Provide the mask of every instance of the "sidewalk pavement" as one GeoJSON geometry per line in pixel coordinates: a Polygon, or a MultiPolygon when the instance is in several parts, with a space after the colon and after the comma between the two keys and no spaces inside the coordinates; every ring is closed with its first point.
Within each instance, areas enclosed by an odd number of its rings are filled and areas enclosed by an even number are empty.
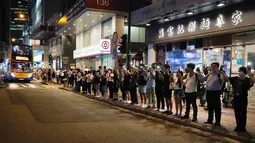
{"type": "MultiPolygon", "coordinates": [[[[223,108],[222,111],[221,127],[216,127],[212,125],[205,125],[204,122],[208,120],[207,119],[208,112],[203,109],[202,107],[198,107],[198,122],[191,122],[191,120],[184,120],[172,115],[167,115],[163,114],[160,112],[143,108],[139,106],[134,106],[130,104],[126,104],[118,101],[113,101],[101,98],[97,98],[92,95],[86,95],[85,97],[107,103],[111,105],[123,108],[128,110],[158,118],[186,126],[187,126],[199,129],[204,131],[213,133],[221,135],[230,138],[243,142],[255,142],[255,109],[249,108],[248,107],[247,124],[247,129],[248,133],[237,133],[233,131],[236,126],[235,118],[233,109],[231,108],[223,108]]],[[[68,91],[72,91],[72,89],[70,88],[64,88],[63,85],[49,84],[51,86],[57,87],[68,91]]],[[[185,105],[183,108],[183,115],[185,112],[185,105]]],[[[192,110],[193,112],[192,108],[190,114],[192,118],[192,110]]],[[[173,109],[174,114],[175,113],[175,109],[173,109]]]]}

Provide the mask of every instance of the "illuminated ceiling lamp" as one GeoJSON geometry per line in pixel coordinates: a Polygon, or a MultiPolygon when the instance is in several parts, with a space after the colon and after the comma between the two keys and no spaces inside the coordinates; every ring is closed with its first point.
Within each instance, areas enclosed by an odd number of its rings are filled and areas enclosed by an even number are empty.
{"type": "Polygon", "coordinates": [[[216,3],[217,7],[221,7],[226,5],[226,0],[222,0],[220,1],[219,1],[216,3]]]}
{"type": "Polygon", "coordinates": [[[195,13],[194,10],[188,10],[186,11],[187,15],[193,15],[195,13]]]}
{"type": "Polygon", "coordinates": [[[21,18],[24,18],[25,17],[24,14],[19,14],[20,19],[21,18]]]}
{"type": "Polygon", "coordinates": [[[149,23],[146,24],[147,27],[152,25],[149,23]]]}
{"type": "Polygon", "coordinates": [[[170,21],[170,18],[168,17],[164,17],[164,22],[166,22],[170,21]]]}

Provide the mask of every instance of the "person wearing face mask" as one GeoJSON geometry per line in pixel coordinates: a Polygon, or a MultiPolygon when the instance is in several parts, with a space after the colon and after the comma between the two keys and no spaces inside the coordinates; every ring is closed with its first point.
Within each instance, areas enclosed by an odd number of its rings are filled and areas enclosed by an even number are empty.
{"type": "Polygon", "coordinates": [[[234,131],[237,132],[246,132],[246,128],[247,112],[248,98],[247,100],[249,90],[254,84],[255,80],[251,73],[245,67],[241,67],[240,69],[239,67],[239,76],[235,77],[232,77],[229,79],[233,89],[233,93],[234,97],[233,99],[235,116],[237,125],[234,131]],[[248,73],[249,78],[246,76],[248,73]]]}

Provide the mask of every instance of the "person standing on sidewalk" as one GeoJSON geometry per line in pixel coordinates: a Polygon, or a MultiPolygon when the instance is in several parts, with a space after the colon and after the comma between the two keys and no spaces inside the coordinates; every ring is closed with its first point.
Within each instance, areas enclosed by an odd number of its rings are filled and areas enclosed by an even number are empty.
{"type": "Polygon", "coordinates": [[[137,90],[137,86],[138,78],[139,78],[138,71],[136,67],[134,67],[133,69],[132,67],[131,78],[131,88],[130,92],[131,96],[131,103],[134,104],[138,104],[137,90]]]}
{"type": "Polygon", "coordinates": [[[185,97],[186,101],[186,110],[185,115],[181,118],[184,119],[189,119],[190,110],[190,106],[192,103],[193,111],[193,117],[192,122],[196,122],[197,120],[197,114],[198,110],[196,102],[197,96],[198,77],[198,74],[194,72],[195,66],[196,65],[192,63],[188,63],[187,66],[188,74],[186,74],[183,78],[183,80],[186,79],[185,97]]]}
{"type": "Polygon", "coordinates": [[[232,77],[229,79],[233,89],[234,100],[233,98],[234,109],[236,121],[236,128],[233,130],[236,132],[246,132],[247,111],[248,99],[247,100],[249,88],[250,89],[254,84],[255,82],[255,80],[251,72],[246,69],[245,67],[241,67],[240,69],[239,67],[239,76],[235,77],[232,77]],[[246,76],[248,73],[249,78],[246,76]]]}
{"type": "Polygon", "coordinates": [[[147,74],[145,70],[143,69],[145,68],[141,68],[141,70],[139,76],[138,82],[139,90],[141,101],[141,106],[144,107],[146,106],[147,102],[146,89],[147,91],[146,83],[147,85],[147,74]]]}
{"type": "Polygon", "coordinates": [[[118,101],[118,95],[120,82],[118,69],[117,71],[116,68],[113,72],[113,76],[114,74],[113,79],[113,99],[114,101],[118,101]]]}
{"type": "Polygon", "coordinates": [[[147,87],[148,104],[148,107],[146,108],[155,108],[155,75],[156,75],[154,67],[151,67],[149,70],[148,76],[147,87]]]}
{"type": "Polygon", "coordinates": [[[216,126],[220,126],[221,120],[221,96],[223,84],[228,81],[228,78],[226,74],[222,70],[220,73],[219,69],[219,65],[221,65],[217,62],[215,62],[211,64],[211,67],[212,73],[207,75],[208,76],[202,76],[202,75],[199,77],[200,81],[206,81],[206,98],[208,110],[208,118],[207,122],[204,123],[207,124],[213,124],[213,119],[214,113],[215,111],[215,116],[216,120],[215,124],[216,126]]]}
{"type": "Polygon", "coordinates": [[[107,90],[107,78],[106,74],[107,74],[104,70],[103,73],[101,76],[101,80],[100,84],[102,97],[105,98],[106,98],[107,90]]]}
{"type": "Polygon", "coordinates": [[[164,77],[160,70],[161,69],[156,69],[156,75],[155,80],[156,84],[155,88],[156,92],[157,104],[157,110],[160,111],[160,108],[163,112],[165,109],[165,103],[163,94],[164,88],[164,77]]]}
{"type": "Polygon", "coordinates": [[[124,79],[123,83],[125,94],[126,100],[124,100],[124,103],[131,103],[131,93],[130,95],[131,87],[131,71],[130,71],[126,69],[124,69],[124,79]]]}
{"type": "Polygon", "coordinates": [[[182,97],[184,96],[183,85],[183,81],[182,79],[183,73],[182,71],[178,71],[177,74],[177,79],[175,83],[174,96],[175,100],[176,112],[175,116],[177,116],[181,117],[182,115],[182,97]]]}
{"type": "Polygon", "coordinates": [[[94,96],[96,97],[100,97],[100,76],[98,71],[93,71],[93,86],[94,96]]]}
{"type": "Polygon", "coordinates": [[[90,94],[91,94],[91,85],[93,78],[93,74],[92,76],[91,71],[88,71],[88,74],[86,75],[87,89],[87,93],[90,94]]]}
{"type": "Polygon", "coordinates": [[[106,74],[107,78],[107,85],[109,89],[109,94],[110,92],[109,96],[109,99],[113,99],[113,80],[114,74],[112,73],[112,69],[109,69],[107,75],[106,74]]]}
{"type": "Polygon", "coordinates": [[[122,102],[126,102],[126,95],[125,91],[124,82],[125,72],[123,72],[127,69],[124,69],[123,65],[121,63],[119,66],[119,74],[120,84],[120,88],[122,95],[122,102]]]}
{"type": "Polygon", "coordinates": [[[172,90],[170,90],[170,84],[173,80],[173,78],[170,71],[170,66],[169,64],[165,64],[164,67],[165,70],[164,75],[164,95],[166,103],[167,109],[165,112],[162,112],[169,115],[172,115],[173,114],[172,109],[172,90]]]}

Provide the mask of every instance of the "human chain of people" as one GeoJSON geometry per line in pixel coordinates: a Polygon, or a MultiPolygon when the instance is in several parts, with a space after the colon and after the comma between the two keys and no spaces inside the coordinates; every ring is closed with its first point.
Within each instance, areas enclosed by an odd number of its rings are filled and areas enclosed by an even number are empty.
{"type": "Polygon", "coordinates": [[[232,87],[232,94],[233,98],[232,103],[234,110],[236,121],[236,127],[234,131],[239,132],[246,132],[247,108],[248,100],[247,98],[249,90],[253,85],[255,81],[254,76],[249,67],[240,67],[238,76],[234,77],[228,77],[218,62],[211,63],[210,71],[204,67],[202,72],[199,68],[195,69],[195,64],[191,63],[187,63],[185,71],[179,70],[174,74],[170,69],[171,65],[167,64],[161,67],[153,65],[148,69],[133,67],[126,69],[121,63],[118,68],[112,69],[108,69],[105,67],[99,66],[97,71],[86,67],[84,70],[78,69],[68,69],[56,71],[52,69],[37,69],[35,72],[35,78],[46,83],[50,82],[58,84],[64,84],[64,87],[71,88],[75,92],[93,95],[99,98],[108,98],[109,100],[118,101],[121,92],[121,99],[120,101],[126,104],[130,104],[152,110],[156,110],[164,114],[177,116],[182,119],[189,119],[191,106],[192,104],[193,112],[192,122],[196,122],[198,118],[198,114],[197,99],[200,98],[200,106],[204,107],[205,110],[208,110],[208,120],[203,123],[208,124],[213,124],[214,118],[215,115],[215,126],[221,126],[221,110],[223,99],[225,98],[224,91],[229,83],[232,87]],[[184,104],[187,112],[183,113],[184,104]],[[175,105],[175,114],[173,110],[173,105],[175,105]],[[172,96],[174,96],[174,104],[173,101],[172,96]]]}

